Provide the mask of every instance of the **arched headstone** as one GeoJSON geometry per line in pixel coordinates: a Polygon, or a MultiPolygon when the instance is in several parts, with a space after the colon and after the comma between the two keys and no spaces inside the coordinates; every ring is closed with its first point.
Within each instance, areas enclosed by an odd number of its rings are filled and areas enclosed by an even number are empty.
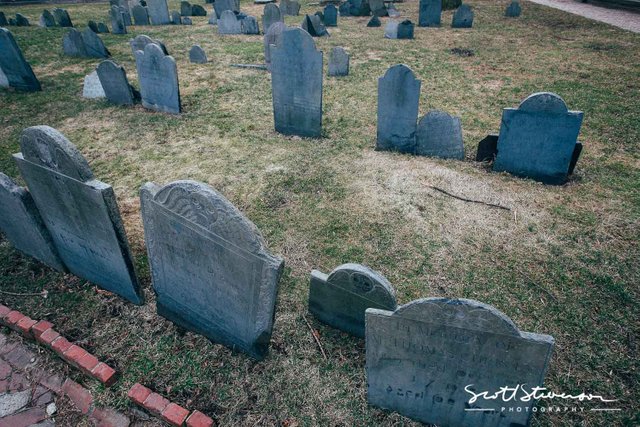
{"type": "Polygon", "coordinates": [[[229,35],[242,33],[242,26],[241,22],[233,11],[229,10],[224,10],[218,22],[218,34],[229,34],[229,35]]]}
{"type": "Polygon", "coordinates": [[[443,111],[435,110],[430,110],[418,123],[416,135],[416,154],[426,156],[450,159],[455,159],[462,160],[464,157],[464,150],[461,121],[459,117],[452,116],[443,111]]]}
{"type": "Polygon", "coordinates": [[[239,3],[235,0],[214,0],[214,10],[219,20],[222,16],[222,13],[228,10],[234,12],[240,12],[239,3]]]}
{"type": "Polygon", "coordinates": [[[521,13],[521,6],[519,1],[517,0],[513,0],[506,9],[505,12],[505,16],[508,17],[519,17],[521,13]]]}
{"type": "Polygon", "coordinates": [[[142,26],[149,25],[150,23],[148,11],[146,7],[139,5],[135,5],[132,9],[132,13],[134,22],[136,26],[142,26]]]}
{"type": "Polygon", "coordinates": [[[108,101],[117,105],[134,105],[136,96],[127,78],[125,70],[123,66],[119,65],[112,61],[107,60],[100,63],[97,68],[97,73],[108,101]]]}
{"type": "Polygon", "coordinates": [[[442,0],[420,0],[419,5],[419,18],[418,25],[421,27],[439,27],[441,23],[442,4],[442,0]]]}
{"type": "Polygon", "coordinates": [[[176,63],[173,57],[167,55],[162,51],[161,47],[154,43],[150,43],[145,46],[144,51],[137,50],[135,53],[142,103],[145,108],[176,114],[181,113],[181,107],[178,77],[176,63]]]}
{"type": "Polygon", "coordinates": [[[124,19],[121,9],[117,6],[112,6],[109,12],[113,34],[126,34],[127,30],[124,19]]]}
{"type": "Polygon", "coordinates": [[[54,17],[50,11],[45,9],[41,15],[39,20],[39,24],[40,26],[45,28],[54,27],[56,26],[56,22],[54,17]]]}
{"type": "Polygon", "coordinates": [[[471,7],[467,4],[462,3],[455,12],[452,19],[452,28],[472,28],[473,24],[474,13],[471,7]]]}
{"type": "Polygon", "coordinates": [[[147,0],[147,7],[150,21],[152,25],[167,25],[171,23],[171,20],[167,3],[167,0],[147,0]]]}
{"type": "Polygon", "coordinates": [[[325,26],[330,27],[336,27],[338,24],[338,11],[334,4],[328,4],[323,11],[323,22],[325,26]]]}
{"type": "Polygon", "coordinates": [[[9,86],[22,91],[40,91],[41,87],[39,82],[29,64],[25,59],[13,36],[10,31],[4,28],[0,28],[0,68],[5,76],[9,86]]]}
{"type": "Polygon", "coordinates": [[[277,5],[273,3],[268,3],[270,4],[265,5],[263,14],[262,19],[262,24],[263,30],[266,34],[271,26],[273,24],[277,22],[283,22],[283,17],[281,13],[280,9],[277,5]]]}
{"type": "Polygon", "coordinates": [[[147,44],[154,43],[158,45],[164,53],[168,55],[168,52],[165,45],[161,41],[153,39],[146,35],[139,35],[129,41],[130,47],[131,45],[132,52],[135,56],[135,52],[139,50],[143,51],[147,44]]]}
{"type": "Polygon", "coordinates": [[[57,23],[58,26],[63,27],[73,27],[73,25],[68,12],[66,9],[56,8],[54,9],[53,10],[53,14],[57,23]]]}
{"type": "Polygon", "coordinates": [[[281,44],[282,33],[286,30],[287,26],[282,22],[276,22],[270,26],[264,37],[264,48],[265,62],[270,69],[271,57],[271,50],[272,46],[281,44]]]}
{"type": "Polygon", "coordinates": [[[205,52],[200,45],[193,45],[189,52],[189,59],[191,63],[204,64],[208,62],[207,57],[205,52]]]}
{"type": "Polygon", "coordinates": [[[192,8],[191,4],[187,1],[184,0],[180,2],[180,12],[181,16],[191,16],[192,14],[192,8]]]}
{"type": "Polygon", "coordinates": [[[328,76],[347,76],[349,73],[349,63],[350,59],[348,53],[341,47],[334,47],[330,52],[328,68],[328,76]]]}

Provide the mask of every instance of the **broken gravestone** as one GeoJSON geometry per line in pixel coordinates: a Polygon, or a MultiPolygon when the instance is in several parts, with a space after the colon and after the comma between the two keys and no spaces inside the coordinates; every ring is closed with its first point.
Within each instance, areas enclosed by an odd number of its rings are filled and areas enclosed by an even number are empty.
{"type": "Polygon", "coordinates": [[[148,9],[146,7],[139,5],[135,5],[132,9],[133,20],[136,26],[145,26],[150,24],[148,9]]]}

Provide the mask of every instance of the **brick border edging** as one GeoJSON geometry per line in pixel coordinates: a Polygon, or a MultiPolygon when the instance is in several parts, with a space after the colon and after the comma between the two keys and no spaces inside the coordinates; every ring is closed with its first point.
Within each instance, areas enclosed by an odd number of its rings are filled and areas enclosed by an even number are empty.
{"type": "Polygon", "coordinates": [[[117,372],[107,364],[98,360],[97,358],[78,345],[71,343],[58,332],[53,329],[53,324],[44,320],[37,321],[23,314],[4,305],[0,304],[0,324],[4,325],[30,339],[34,339],[39,343],[52,350],[64,361],[99,381],[107,387],[113,385],[117,378],[117,372]]]}

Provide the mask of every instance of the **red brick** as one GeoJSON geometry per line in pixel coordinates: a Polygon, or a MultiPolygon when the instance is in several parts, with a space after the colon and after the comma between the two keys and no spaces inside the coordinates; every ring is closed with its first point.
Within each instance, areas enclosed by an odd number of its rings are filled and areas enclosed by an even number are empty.
{"type": "Polygon", "coordinates": [[[112,385],[117,378],[116,372],[114,369],[102,362],[101,362],[92,370],[91,375],[98,380],[108,387],[112,385]]]}
{"type": "Polygon", "coordinates": [[[189,411],[182,407],[174,403],[169,403],[162,413],[161,415],[162,419],[171,425],[177,427],[181,427],[188,416],[189,415],[189,411]]]}
{"type": "Polygon", "coordinates": [[[63,359],[74,366],[79,367],[79,361],[87,354],[87,351],[79,346],[72,344],[63,354],[63,359]]]}
{"type": "Polygon", "coordinates": [[[149,396],[152,392],[151,390],[139,383],[135,383],[128,392],[128,397],[132,400],[138,405],[143,406],[145,401],[149,396]]]}
{"type": "Polygon", "coordinates": [[[16,326],[19,331],[20,332],[24,335],[28,337],[32,337],[31,329],[37,322],[37,321],[25,316],[17,322],[16,326]]]}
{"type": "Polygon", "coordinates": [[[93,402],[93,398],[88,390],[77,383],[69,379],[67,379],[63,385],[62,388],[63,393],[69,397],[74,404],[83,414],[87,414],[90,410],[91,406],[93,402]]]}
{"type": "Polygon", "coordinates": [[[9,307],[3,306],[5,305],[0,304],[0,318],[1,318],[5,316],[10,312],[12,311],[9,307]]]}
{"type": "Polygon", "coordinates": [[[45,345],[50,346],[52,342],[60,336],[58,332],[51,328],[50,328],[35,336],[36,340],[41,343],[45,345]]]}
{"type": "Polygon", "coordinates": [[[20,312],[15,310],[11,310],[7,315],[2,318],[4,324],[14,329],[16,328],[15,326],[18,322],[18,321],[27,316],[25,316],[20,312]]]}
{"type": "Polygon", "coordinates": [[[43,333],[53,327],[53,323],[43,320],[42,320],[38,322],[33,326],[31,331],[33,335],[36,339],[43,333]]]}
{"type": "Polygon", "coordinates": [[[62,357],[63,353],[68,350],[71,346],[72,344],[65,338],[61,336],[51,342],[51,347],[58,355],[62,357]]]}
{"type": "Polygon", "coordinates": [[[143,403],[144,408],[154,415],[160,416],[166,407],[169,405],[170,401],[158,394],[154,392],[152,392],[143,403]]]}
{"type": "Polygon", "coordinates": [[[213,427],[214,423],[213,419],[212,419],[201,412],[196,409],[188,418],[186,421],[186,427],[213,427]]]}
{"type": "Polygon", "coordinates": [[[43,408],[32,408],[13,415],[5,417],[0,420],[0,427],[11,427],[30,426],[39,423],[47,418],[46,410],[43,408]]]}
{"type": "Polygon", "coordinates": [[[95,421],[95,424],[99,427],[129,427],[130,421],[128,417],[121,413],[114,410],[110,408],[102,409],[96,408],[90,416],[91,420],[95,421]]]}
{"type": "Polygon", "coordinates": [[[87,352],[86,354],[77,360],[77,365],[78,363],[79,368],[88,374],[91,374],[92,372],[97,366],[99,362],[97,358],[91,354],[87,352]]]}

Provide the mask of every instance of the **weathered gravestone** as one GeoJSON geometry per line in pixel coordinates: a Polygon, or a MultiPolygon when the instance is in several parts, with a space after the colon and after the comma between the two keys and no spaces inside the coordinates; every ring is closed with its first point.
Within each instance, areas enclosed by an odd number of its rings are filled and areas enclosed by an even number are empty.
{"type": "Polygon", "coordinates": [[[99,36],[89,28],[87,28],[81,32],[74,28],[70,28],[63,38],[63,50],[65,55],[78,57],[97,58],[106,58],[110,55],[99,36]]]}
{"type": "Polygon", "coordinates": [[[85,76],[83,86],[83,97],[89,99],[106,98],[105,92],[96,71],[93,72],[85,76]]]}
{"type": "Polygon", "coordinates": [[[330,52],[328,68],[328,76],[347,76],[349,73],[349,56],[345,50],[341,47],[334,47],[330,52]]]}
{"type": "Polygon", "coordinates": [[[189,17],[183,17],[182,20],[182,25],[192,25],[192,19],[189,17]]]}
{"type": "Polygon", "coordinates": [[[109,29],[105,23],[101,22],[100,21],[97,25],[98,33],[110,33],[109,29]]]}
{"type": "Polygon", "coordinates": [[[270,26],[264,37],[264,48],[265,62],[270,70],[271,58],[271,50],[274,45],[276,46],[280,45],[282,37],[282,33],[286,30],[287,26],[282,22],[276,22],[270,26]]]}
{"type": "Polygon", "coordinates": [[[96,22],[92,20],[89,20],[87,24],[88,28],[92,30],[93,32],[98,33],[100,32],[98,26],[96,22]]]}
{"type": "Polygon", "coordinates": [[[367,308],[374,308],[394,311],[397,306],[394,289],[388,281],[381,275],[365,266],[357,264],[343,264],[335,269],[328,275],[316,270],[311,271],[309,298],[309,311],[319,320],[331,326],[359,337],[365,337],[365,312],[367,308]]]}
{"type": "Polygon", "coordinates": [[[143,51],[147,44],[151,43],[155,43],[160,47],[164,54],[169,55],[166,47],[161,41],[153,39],[146,35],[139,35],[129,41],[130,46],[135,57],[135,52],[139,50],[143,51]]]}
{"type": "Polygon", "coordinates": [[[399,24],[397,21],[393,20],[389,20],[386,25],[385,28],[384,37],[390,39],[397,39],[398,33],[398,28],[399,24]]]}
{"type": "Polygon", "coordinates": [[[350,10],[349,12],[351,16],[368,16],[371,14],[371,10],[369,6],[369,0],[349,0],[350,6],[350,10]]]}
{"type": "Polygon", "coordinates": [[[17,26],[30,26],[30,23],[28,19],[23,15],[19,13],[16,13],[15,24],[17,26]]]}
{"type": "Polygon", "coordinates": [[[0,11],[0,26],[7,26],[8,24],[8,22],[6,16],[4,12],[0,11]]]}
{"type": "Polygon", "coordinates": [[[29,192],[24,188],[19,186],[7,176],[0,172],[0,229],[16,249],[30,256],[59,271],[67,271],[59,256],[48,231],[45,226],[29,192]]]}
{"type": "Polygon", "coordinates": [[[222,13],[228,10],[234,12],[240,12],[239,3],[235,0],[214,0],[214,10],[219,20],[222,16],[222,13]]]}
{"type": "Polygon", "coordinates": [[[4,28],[0,28],[0,68],[5,76],[9,86],[22,91],[41,91],[40,83],[33,72],[31,67],[24,57],[14,38],[10,31],[4,28]]]}
{"type": "MultiPolygon", "coordinates": [[[[379,27],[381,26],[381,22],[379,18],[379,17],[374,15],[368,22],[367,25],[367,27],[379,27]]],[[[397,28],[396,30],[396,35],[397,33],[397,28]]]]}
{"type": "Polygon", "coordinates": [[[182,18],[179,11],[171,11],[171,23],[174,25],[181,25],[182,23],[182,18]]]}
{"type": "Polygon", "coordinates": [[[194,4],[191,8],[191,16],[200,16],[204,17],[208,15],[204,7],[198,4],[194,4]]]}
{"type": "Polygon", "coordinates": [[[257,19],[253,16],[248,16],[244,15],[240,20],[241,26],[241,30],[242,34],[255,35],[261,34],[260,33],[259,27],[257,19]]]}
{"type": "Polygon", "coordinates": [[[345,17],[350,16],[350,8],[351,6],[349,2],[348,1],[341,3],[338,8],[340,17],[345,17]]]}
{"type": "Polygon", "coordinates": [[[283,15],[294,16],[298,16],[300,11],[301,5],[297,0],[281,0],[280,4],[280,8],[283,15]]]}
{"type": "Polygon", "coordinates": [[[283,22],[283,17],[281,13],[280,8],[276,4],[270,3],[265,5],[263,14],[262,19],[262,24],[263,30],[266,34],[271,26],[273,24],[277,22],[283,22]]]}
{"type": "Polygon", "coordinates": [[[513,0],[506,9],[505,12],[505,16],[508,17],[519,17],[521,13],[521,9],[520,2],[517,0],[513,0]]]}
{"type": "Polygon", "coordinates": [[[130,84],[127,78],[125,68],[109,60],[107,60],[100,63],[97,68],[97,73],[101,84],[103,88],[108,101],[117,105],[134,105],[137,95],[130,84]]]}
{"type": "Polygon", "coordinates": [[[66,9],[56,8],[54,9],[53,10],[53,14],[57,23],[58,26],[63,27],[73,27],[73,25],[68,12],[66,9]]]}
{"type": "Polygon", "coordinates": [[[101,38],[94,32],[91,29],[87,28],[82,31],[81,35],[85,48],[88,57],[95,58],[106,58],[110,56],[110,52],[106,48],[101,38]]]}
{"type": "Polygon", "coordinates": [[[369,8],[374,16],[380,16],[378,17],[388,16],[388,12],[383,0],[368,0],[369,8]]]}
{"type": "Polygon", "coordinates": [[[569,111],[563,99],[554,93],[543,92],[530,95],[516,109],[510,108],[504,109],[502,119],[496,157],[493,167],[493,171],[505,171],[518,176],[529,178],[548,184],[561,184],[566,181],[584,114],[579,111],[569,111]]]}
{"type": "Polygon", "coordinates": [[[260,360],[267,354],[274,318],[278,282],[285,262],[269,252],[257,228],[229,201],[206,184],[193,181],[177,181],[162,187],[152,183],[145,184],[141,190],[141,206],[146,242],[154,289],[156,293],[158,313],[187,329],[200,333],[212,340],[243,351],[260,360]]]}
{"type": "Polygon", "coordinates": [[[442,0],[442,9],[445,10],[454,10],[458,8],[462,3],[462,0],[442,0]]]}
{"type": "Polygon", "coordinates": [[[275,127],[277,132],[287,135],[296,135],[306,137],[320,137],[322,128],[322,98],[323,76],[322,67],[323,61],[322,52],[317,50],[312,38],[307,32],[299,28],[294,28],[283,31],[280,45],[271,48],[272,91],[275,127]]]}
{"type": "Polygon", "coordinates": [[[474,395],[469,392],[494,394],[502,387],[526,385],[527,389],[542,385],[555,341],[551,336],[520,331],[508,317],[491,306],[477,301],[464,299],[425,298],[400,306],[394,311],[366,309],[366,369],[368,389],[367,396],[369,404],[394,411],[419,421],[444,427],[463,426],[485,427],[528,426],[535,400],[511,402],[481,397],[472,402],[474,395]],[[521,410],[508,411],[508,406],[518,406],[521,410]]]}
{"type": "Polygon", "coordinates": [[[323,14],[323,22],[325,26],[332,27],[336,27],[338,18],[338,11],[334,4],[330,4],[324,7],[323,14]]]}
{"type": "Polygon", "coordinates": [[[321,19],[318,15],[306,15],[302,23],[301,28],[308,32],[312,37],[320,37],[325,36],[329,34],[321,19]]]}
{"type": "Polygon", "coordinates": [[[135,53],[138,76],[143,107],[151,109],[176,114],[181,113],[181,107],[180,96],[176,63],[173,57],[167,55],[162,51],[161,47],[154,43],[150,43],[145,46],[144,51],[137,50],[135,53]]]}
{"type": "Polygon", "coordinates": [[[217,25],[218,21],[216,13],[215,12],[211,14],[208,21],[208,24],[213,25],[217,25]]]}
{"type": "Polygon", "coordinates": [[[414,39],[414,24],[409,20],[404,20],[398,24],[397,35],[397,39],[414,39]]]}
{"type": "Polygon", "coordinates": [[[192,7],[190,3],[187,1],[181,1],[180,4],[180,12],[181,16],[191,16],[192,11],[192,7]]]}
{"type": "Polygon", "coordinates": [[[419,20],[418,25],[421,27],[439,27],[441,23],[442,4],[442,0],[420,0],[419,5],[419,20]]]}
{"type": "Polygon", "coordinates": [[[50,11],[45,9],[41,15],[39,21],[39,25],[42,27],[47,28],[54,27],[56,26],[56,22],[54,17],[50,11]]]}
{"type": "Polygon", "coordinates": [[[482,162],[487,161],[493,162],[497,153],[498,134],[488,134],[484,139],[479,142],[477,151],[476,156],[476,161],[482,162]]]}
{"type": "Polygon", "coordinates": [[[189,58],[191,63],[203,64],[208,62],[206,54],[200,45],[193,45],[189,52],[189,58]]]}
{"type": "Polygon", "coordinates": [[[218,22],[218,34],[242,34],[242,26],[241,22],[233,11],[229,10],[225,10],[222,14],[218,22]]]}
{"type": "Polygon", "coordinates": [[[9,18],[8,21],[8,26],[15,26],[17,25],[16,21],[16,18],[9,18]]]}
{"type": "Polygon", "coordinates": [[[460,118],[452,116],[443,111],[435,110],[430,110],[418,123],[416,135],[416,154],[426,156],[450,159],[455,159],[462,160],[464,157],[464,149],[462,133],[462,128],[460,118]]]}
{"type": "Polygon", "coordinates": [[[473,24],[474,13],[470,6],[466,4],[462,4],[455,12],[452,19],[452,28],[472,28],[473,24]]]}
{"type": "Polygon", "coordinates": [[[119,7],[120,10],[124,24],[127,27],[132,25],[132,21],[130,11],[128,7],[119,7]]]}
{"type": "Polygon", "coordinates": [[[150,23],[148,11],[146,7],[139,5],[135,5],[132,9],[132,13],[134,22],[136,26],[140,26],[149,25],[150,23]]]}
{"type": "Polygon", "coordinates": [[[167,0],[147,0],[147,7],[150,21],[152,25],[166,25],[171,23],[171,20],[167,3],[167,0]]]}
{"type": "Polygon", "coordinates": [[[396,18],[401,16],[401,13],[396,9],[395,4],[396,3],[392,3],[387,7],[388,16],[392,18],[396,18]]]}
{"type": "Polygon", "coordinates": [[[21,153],[13,155],[25,180],[62,260],[70,272],[121,296],[136,304],[143,303],[142,293],[135,275],[131,254],[112,187],[95,179],[87,162],[77,149],[61,133],[47,126],[37,126],[24,129],[20,141],[21,153]]]}
{"type": "Polygon", "coordinates": [[[111,21],[112,31],[113,34],[126,34],[127,30],[123,16],[122,12],[118,6],[112,6],[109,12],[109,16],[111,21]]]}
{"type": "Polygon", "coordinates": [[[413,153],[415,145],[415,137],[420,93],[421,81],[417,79],[411,69],[402,63],[389,68],[383,77],[379,78],[378,85],[377,130],[377,137],[376,150],[388,150],[409,153],[413,153]]]}

